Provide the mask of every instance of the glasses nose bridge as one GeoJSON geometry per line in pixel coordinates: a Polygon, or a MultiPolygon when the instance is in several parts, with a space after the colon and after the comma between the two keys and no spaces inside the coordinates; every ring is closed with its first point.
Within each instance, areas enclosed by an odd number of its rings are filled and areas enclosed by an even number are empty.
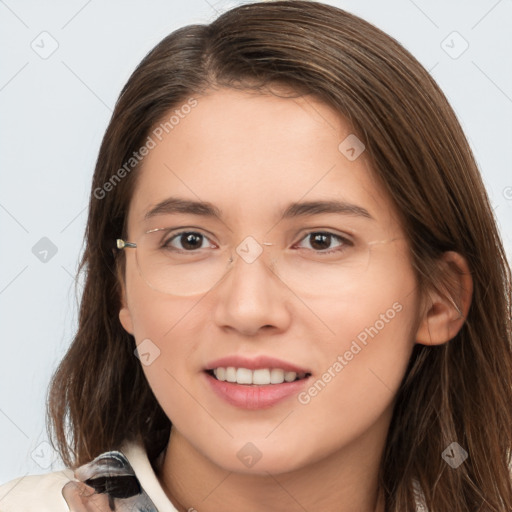
{"type": "Polygon", "coordinates": [[[262,241],[260,242],[255,238],[250,235],[244,238],[236,247],[230,249],[230,263],[233,263],[235,259],[240,259],[247,264],[251,264],[259,259],[263,258],[265,259],[272,258],[276,249],[276,245],[275,242],[262,241]]]}
{"type": "MultiPolygon", "coordinates": [[[[237,270],[238,277],[244,277],[247,270],[251,271],[250,268],[245,269],[244,267],[255,267],[260,269],[256,273],[263,271],[271,277],[275,272],[275,265],[277,255],[273,253],[277,248],[277,244],[269,242],[258,242],[254,237],[248,236],[231,251],[228,261],[227,271],[237,270]]],[[[260,279],[261,275],[257,278],[260,279]]]]}

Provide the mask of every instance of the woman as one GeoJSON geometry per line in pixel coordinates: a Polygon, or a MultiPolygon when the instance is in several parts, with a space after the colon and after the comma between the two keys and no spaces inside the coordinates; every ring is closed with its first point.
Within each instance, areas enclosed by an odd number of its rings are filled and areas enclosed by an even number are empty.
{"type": "Polygon", "coordinates": [[[0,488],[0,510],[57,510],[196,510],[200,512],[243,510],[403,511],[407,510],[506,511],[512,509],[511,461],[512,379],[510,272],[478,168],[453,110],[429,74],[401,45],[372,25],[340,9],[318,3],[282,1],[244,5],[226,13],[209,25],[188,26],[169,35],[146,56],[125,85],[102,143],[92,185],[83,268],[87,274],[77,335],[52,380],[47,417],[67,471],[15,480],[0,488]]]}

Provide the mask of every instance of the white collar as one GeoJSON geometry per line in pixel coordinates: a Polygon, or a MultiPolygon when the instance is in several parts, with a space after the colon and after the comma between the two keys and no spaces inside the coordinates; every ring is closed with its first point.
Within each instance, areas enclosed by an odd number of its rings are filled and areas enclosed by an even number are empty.
{"type": "Polygon", "coordinates": [[[125,442],[119,450],[125,455],[133,469],[138,480],[141,486],[154,504],[159,512],[178,512],[167,496],[160,483],[152,467],[145,450],[141,444],[132,442],[125,442]]]}

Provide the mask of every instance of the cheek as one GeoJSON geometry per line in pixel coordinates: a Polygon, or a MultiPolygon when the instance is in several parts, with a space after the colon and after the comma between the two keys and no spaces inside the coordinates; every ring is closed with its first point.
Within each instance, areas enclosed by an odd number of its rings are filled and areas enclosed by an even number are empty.
{"type": "Polygon", "coordinates": [[[201,370],[192,364],[197,347],[197,336],[192,335],[190,326],[192,322],[193,310],[193,304],[182,300],[171,300],[166,297],[158,297],[153,300],[145,300],[138,304],[135,325],[135,336],[138,346],[142,348],[140,359],[145,376],[158,402],[168,417],[176,426],[180,425],[180,411],[189,411],[191,407],[191,395],[195,395],[195,391],[191,386],[191,375],[197,374],[201,370]],[[154,352],[155,356],[148,365],[144,357],[144,352],[154,352]]]}
{"type": "Polygon", "coordinates": [[[414,344],[414,331],[419,310],[416,281],[411,268],[393,268],[389,266],[387,272],[379,272],[369,276],[357,289],[353,289],[350,297],[323,309],[325,320],[336,334],[330,336],[331,342],[322,344],[322,357],[324,370],[312,387],[307,390],[301,402],[311,407],[311,416],[327,418],[327,410],[332,422],[339,424],[349,422],[359,423],[358,429],[370,424],[391,405],[404,375],[414,344]]]}
{"type": "Polygon", "coordinates": [[[194,368],[187,368],[191,360],[189,356],[198,350],[199,340],[194,334],[194,327],[199,321],[198,316],[200,309],[192,299],[176,299],[157,293],[148,293],[138,301],[134,301],[132,305],[135,312],[132,316],[134,320],[134,334],[137,345],[144,343],[150,340],[159,350],[158,364],[170,368],[182,368],[192,372],[194,368]]]}
{"type": "Polygon", "coordinates": [[[133,331],[137,346],[141,365],[149,384],[162,408],[172,420],[171,412],[188,407],[190,399],[184,388],[192,373],[198,373],[200,369],[192,365],[193,355],[198,350],[199,338],[193,335],[193,327],[199,320],[200,305],[197,298],[177,299],[153,290],[135,273],[128,282],[129,307],[133,324],[133,331]]]}
{"type": "Polygon", "coordinates": [[[374,351],[385,348],[390,341],[397,349],[399,344],[409,344],[419,311],[417,282],[412,268],[406,256],[390,250],[389,255],[359,278],[348,281],[333,295],[331,291],[329,297],[320,297],[308,304],[311,310],[322,322],[315,325],[325,327],[320,338],[326,342],[324,349],[329,351],[329,347],[338,351],[349,351],[352,341],[356,341],[363,347],[369,347],[372,339],[379,343],[373,343],[374,351]]]}
{"type": "Polygon", "coordinates": [[[134,261],[127,275],[127,293],[130,313],[132,321],[134,334],[137,345],[147,338],[157,344],[161,351],[162,356],[168,356],[170,352],[182,350],[193,350],[194,346],[189,344],[180,343],[180,339],[187,338],[188,326],[191,326],[200,308],[196,307],[199,298],[178,298],[155,291],[144,281],[136,269],[134,261]]]}

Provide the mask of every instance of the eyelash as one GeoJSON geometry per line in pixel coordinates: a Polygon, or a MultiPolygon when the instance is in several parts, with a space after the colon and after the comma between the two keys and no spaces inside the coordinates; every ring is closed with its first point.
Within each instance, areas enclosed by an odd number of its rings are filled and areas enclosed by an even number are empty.
{"type": "MultiPolygon", "coordinates": [[[[321,255],[326,255],[334,253],[340,253],[346,250],[347,246],[351,246],[354,244],[349,239],[329,231],[308,231],[299,241],[299,243],[311,236],[315,234],[327,235],[332,237],[342,244],[338,248],[326,250],[318,250],[310,249],[314,252],[321,255]]],[[[169,245],[173,240],[178,239],[182,235],[186,233],[189,234],[201,235],[204,239],[209,240],[209,238],[204,234],[198,231],[187,230],[183,230],[173,234],[170,238],[163,241],[161,245],[162,248],[169,248],[177,252],[184,253],[193,253],[198,251],[196,250],[188,250],[176,248],[169,245]]],[[[306,248],[304,249],[311,250],[306,248]]]]}

